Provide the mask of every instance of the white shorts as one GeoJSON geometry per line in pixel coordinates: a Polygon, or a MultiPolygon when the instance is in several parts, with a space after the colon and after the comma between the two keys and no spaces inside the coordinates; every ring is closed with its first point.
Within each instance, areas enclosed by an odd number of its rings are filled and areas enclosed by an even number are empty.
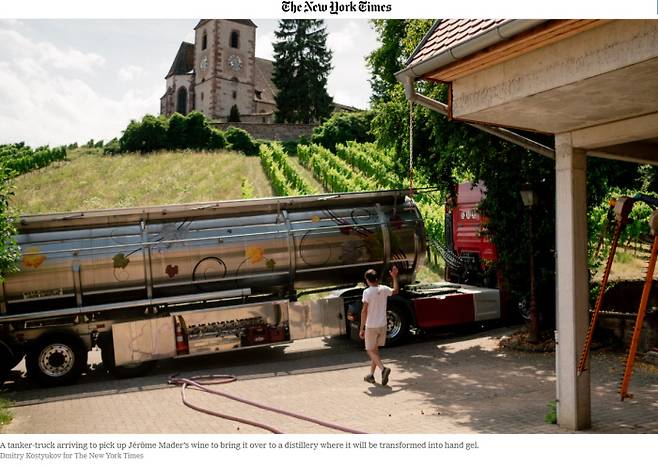
{"type": "Polygon", "coordinates": [[[366,327],[365,332],[365,350],[373,350],[385,345],[387,330],[386,326],[382,327],[370,328],[366,327]]]}

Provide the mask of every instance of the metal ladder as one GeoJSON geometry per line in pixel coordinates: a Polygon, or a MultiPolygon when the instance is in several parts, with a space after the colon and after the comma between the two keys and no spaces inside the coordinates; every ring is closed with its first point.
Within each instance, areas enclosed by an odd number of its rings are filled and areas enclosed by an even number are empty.
{"type": "Polygon", "coordinates": [[[650,219],[651,232],[653,239],[651,254],[648,264],[642,295],[637,314],[636,321],[626,362],[625,369],[619,391],[622,400],[633,397],[628,391],[640,336],[651,290],[658,252],[658,210],[654,210],[650,219]]]}
{"type": "Polygon", "coordinates": [[[627,197],[621,197],[611,202],[613,206],[616,220],[616,225],[603,276],[601,282],[600,288],[590,322],[585,339],[584,346],[578,364],[577,375],[579,376],[585,371],[590,350],[594,331],[597,320],[602,304],[618,243],[620,235],[628,220],[628,216],[632,209],[635,199],[627,197]]]}
{"type": "MultiPolygon", "coordinates": [[[[621,232],[628,221],[628,217],[636,201],[643,201],[655,209],[658,205],[658,199],[653,198],[646,195],[639,194],[632,198],[622,196],[615,201],[614,207],[616,226],[596,303],[594,308],[576,373],[580,375],[585,371],[590,350],[594,330],[598,316],[600,312],[613,261],[621,232]]],[[[658,255],[658,209],[653,211],[649,222],[653,239],[651,253],[648,263],[641,299],[638,309],[630,346],[627,357],[623,376],[620,384],[619,391],[622,401],[627,398],[632,398],[632,394],[627,393],[631,378],[642,328],[650,294],[658,255]]]]}

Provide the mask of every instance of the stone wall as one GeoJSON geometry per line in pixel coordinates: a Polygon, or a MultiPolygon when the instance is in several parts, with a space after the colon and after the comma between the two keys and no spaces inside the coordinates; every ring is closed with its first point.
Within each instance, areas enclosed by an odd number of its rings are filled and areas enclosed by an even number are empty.
{"type": "Polygon", "coordinates": [[[250,133],[253,138],[280,141],[287,141],[296,140],[303,136],[310,138],[312,132],[316,125],[308,124],[284,124],[262,123],[250,123],[246,122],[232,123],[218,123],[216,122],[212,124],[217,128],[223,131],[232,126],[242,129],[250,133]]]}

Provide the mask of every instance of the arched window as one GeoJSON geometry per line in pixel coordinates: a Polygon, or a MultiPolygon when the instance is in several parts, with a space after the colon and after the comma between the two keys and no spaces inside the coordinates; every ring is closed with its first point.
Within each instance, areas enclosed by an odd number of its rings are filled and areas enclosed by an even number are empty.
{"type": "Polygon", "coordinates": [[[186,116],[188,107],[187,102],[187,89],[182,86],[177,89],[177,99],[176,112],[186,116]]]}
{"type": "Polygon", "coordinates": [[[202,37],[202,50],[205,50],[207,47],[207,33],[208,32],[204,31],[202,37]]]}
{"type": "Polygon", "coordinates": [[[230,47],[235,48],[239,48],[239,32],[237,31],[233,31],[231,32],[230,41],[230,47]]]}

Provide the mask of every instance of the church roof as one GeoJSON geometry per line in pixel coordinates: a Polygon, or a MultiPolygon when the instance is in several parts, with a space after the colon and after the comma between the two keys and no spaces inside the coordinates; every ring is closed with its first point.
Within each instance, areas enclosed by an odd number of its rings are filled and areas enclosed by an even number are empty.
{"type": "MultiPolygon", "coordinates": [[[[225,19],[225,21],[229,21],[237,23],[248,26],[257,27],[257,25],[252,21],[248,19],[225,19]]],[[[201,19],[194,28],[195,30],[207,22],[211,20],[209,19],[201,19]]]]}
{"type": "Polygon", "coordinates": [[[194,70],[194,58],[195,48],[193,44],[186,42],[182,42],[170,69],[165,78],[174,75],[179,75],[186,74],[194,70]]]}
{"type": "Polygon", "coordinates": [[[255,90],[260,92],[260,96],[257,100],[275,104],[275,96],[278,91],[272,80],[274,63],[269,60],[256,57],[255,62],[255,90]]]}

